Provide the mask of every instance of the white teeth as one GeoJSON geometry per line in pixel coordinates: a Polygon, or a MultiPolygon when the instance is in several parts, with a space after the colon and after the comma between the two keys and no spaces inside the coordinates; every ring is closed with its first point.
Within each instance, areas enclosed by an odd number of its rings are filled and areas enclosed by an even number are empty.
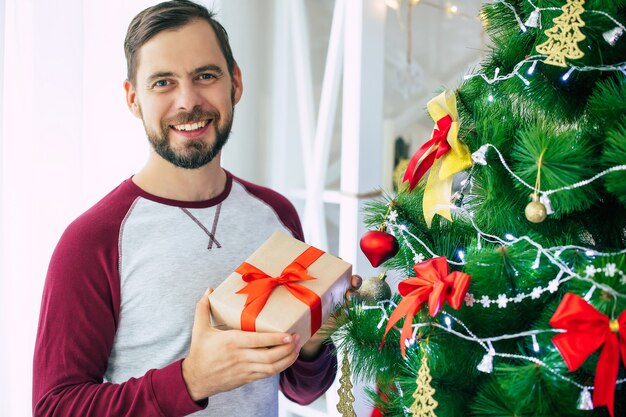
{"type": "Polygon", "coordinates": [[[196,130],[202,128],[208,124],[208,123],[209,122],[206,120],[198,122],[190,124],[173,125],[174,129],[182,131],[191,131],[196,130]]]}

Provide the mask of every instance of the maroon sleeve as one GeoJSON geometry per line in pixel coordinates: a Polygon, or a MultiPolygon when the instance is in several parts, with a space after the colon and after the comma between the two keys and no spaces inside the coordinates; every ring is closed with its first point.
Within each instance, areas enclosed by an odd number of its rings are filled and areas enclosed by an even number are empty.
{"type": "Polygon", "coordinates": [[[337,370],[337,360],[333,344],[323,346],[317,358],[308,361],[300,358],[289,368],[284,371],[281,375],[280,382],[280,388],[284,395],[292,401],[302,405],[306,405],[311,403],[318,398],[323,395],[332,384],[335,378],[337,370]]]}
{"type": "Polygon", "coordinates": [[[109,199],[78,219],[67,229],[56,248],[50,263],[43,294],[38,332],[36,337],[33,367],[33,416],[77,416],[183,416],[199,410],[207,405],[194,403],[187,392],[182,376],[181,360],[164,368],[151,370],[144,375],[120,384],[103,383],[103,378],[114,339],[119,315],[120,298],[117,237],[123,217],[130,204],[124,209],[118,201],[109,199]]]}
{"type": "MultiPolygon", "coordinates": [[[[317,358],[307,361],[299,358],[293,365],[282,373],[280,377],[280,389],[286,397],[295,402],[304,405],[309,404],[324,394],[334,381],[337,370],[337,361],[333,344],[324,345],[317,358]]],[[[268,204],[274,210],[285,227],[290,230],[293,236],[298,239],[304,241],[304,236],[300,220],[295,208],[290,201],[280,194],[268,188],[255,185],[235,177],[232,178],[243,185],[249,193],[268,204]]]]}

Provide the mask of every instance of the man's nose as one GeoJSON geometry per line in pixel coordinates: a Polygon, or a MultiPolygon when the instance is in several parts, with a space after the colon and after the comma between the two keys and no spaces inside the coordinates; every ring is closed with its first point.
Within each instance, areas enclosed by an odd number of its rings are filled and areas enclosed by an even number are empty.
{"type": "Polygon", "coordinates": [[[191,111],[195,106],[201,106],[202,102],[202,97],[198,88],[191,82],[180,83],[178,90],[178,93],[176,99],[176,105],[179,110],[191,111]]]}

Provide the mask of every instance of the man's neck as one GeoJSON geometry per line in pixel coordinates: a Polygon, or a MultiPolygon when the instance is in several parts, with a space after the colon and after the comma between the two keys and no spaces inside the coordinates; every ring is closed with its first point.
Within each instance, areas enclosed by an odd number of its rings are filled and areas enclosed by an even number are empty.
{"type": "Polygon", "coordinates": [[[181,201],[206,201],[219,195],[225,188],[227,176],[220,164],[219,154],[213,161],[198,169],[185,169],[177,167],[165,160],[152,158],[148,162],[132,179],[134,183],[148,193],[164,198],[181,201]]]}

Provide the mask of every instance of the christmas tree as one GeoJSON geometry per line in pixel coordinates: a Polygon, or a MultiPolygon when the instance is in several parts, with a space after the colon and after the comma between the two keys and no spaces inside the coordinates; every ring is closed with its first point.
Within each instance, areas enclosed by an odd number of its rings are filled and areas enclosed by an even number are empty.
{"type": "Polygon", "coordinates": [[[363,236],[362,247],[369,259],[402,277],[397,294],[385,296],[385,280],[377,277],[366,280],[361,298],[354,300],[337,323],[334,340],[349,353],[354,377],[373,382],[377,388],[368,394],[384,416],[626,416],[626,35],[626,0],[497,0],[484,5],[481,15],[493,46],[481,66],[463,78],[456,89],[439,93],[427,105],[434,127],[432,135],[410,161],[395,193],[368,206],[368,227],[375,230],[363,236]],[[429,401],[427,414],[416,405],[429,401]]]}

